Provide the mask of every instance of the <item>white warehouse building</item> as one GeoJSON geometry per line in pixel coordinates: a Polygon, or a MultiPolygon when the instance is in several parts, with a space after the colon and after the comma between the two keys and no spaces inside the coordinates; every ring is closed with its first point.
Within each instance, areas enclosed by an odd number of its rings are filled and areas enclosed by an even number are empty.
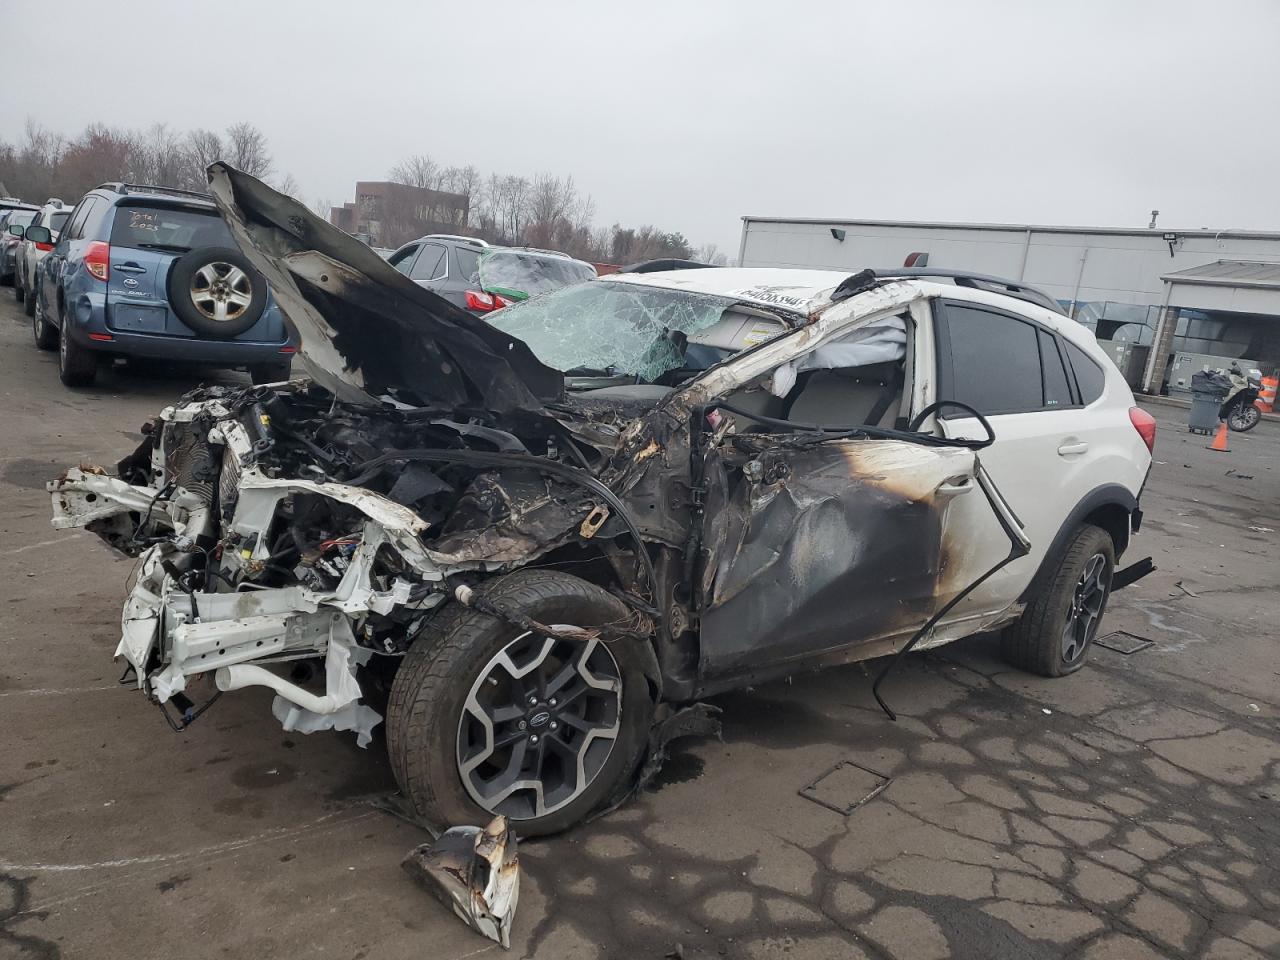
{"type": "Polygon", "coordinates": [[[1242,368],[1258,366],[1267,374],[1280,367],[1280,233],[1233,230],[1141,229],[743,217],[739,264],[750,267],[793,267],[848,270],[900,267],[913,255],[917,265],[1003,277],[1037,287],[1057,299],[1070,315],[1092,329],[1134,387],[1149,392],[1186,393],[1192,371],[1237,360],[1242,368]]]}

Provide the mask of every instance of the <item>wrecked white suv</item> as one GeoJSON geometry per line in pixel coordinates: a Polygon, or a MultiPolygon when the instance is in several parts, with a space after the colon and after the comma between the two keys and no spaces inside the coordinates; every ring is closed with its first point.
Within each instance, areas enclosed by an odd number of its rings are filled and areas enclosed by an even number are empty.
{"type": "Polygon", "coordinates": [[[412,810],[432,824],[471,823],[504,813],[524,835],[553,832],[623,798],[657,766],[667,737],[707,726],[700,698],[772,676],[929,646],[1000,627],[1012,663],[1054,677],[1083,664],[1111,590],[1150,569],[1149,561],[1115,571],[1141,516],[1137,503],[1150,463],[1155,427],[1089,333],[1032,290],[985,278],[720,268],[605,277],[506,308],[485,323],[415,285],[366,248],[253,178],[214,164],[210,185],[239,245],[267,279],[298,331],[311,382],[197,389],[159,415],[142,445],[114,471],[78,467],[51,484],[55,527],[85,526],[142,562],[124,610],[119,651],[174,727],[191,722],[219,693],[257,684],[274,690],[273,714],[287,730],[351,729],[365,743],[382,720],[395,775],[412,810]],[[296,660],[322,667],[301,680],[296,660]]]}

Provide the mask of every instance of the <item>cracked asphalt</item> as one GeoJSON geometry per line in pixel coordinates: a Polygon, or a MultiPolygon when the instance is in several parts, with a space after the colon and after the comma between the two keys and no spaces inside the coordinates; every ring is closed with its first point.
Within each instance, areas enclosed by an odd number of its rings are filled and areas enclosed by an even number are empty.
{"type": "MultiPolygon", "coordinates": [[[[1088,667],[1066,680],[1044,680],[1005,667],[992,637],[976,637],[906,661],[884,688],[900,719],[893,724],[874,707],[868,670],[857,664],[722,697],[724,740],[680,742],[655,788],[625,808],[557,838],[522,845],[523,883],[511,955],[542,958],[1019,958],[1280,957],[1280,776],[1277,539],[1280,529],[1280,424],[1268,421],[1218,455],[1185,430],[1184,410],[1151,406],[1161,425],[1156,463],[1144,502],[1148,520],[1128,559],[1152,554],[1161,570],[1113,598],[1103,629],[1127,631],[1153,644],[1129,656],[1095,647],[1088,667]],[[813,790],[835,808],[853,803],[883,775],[889,786],[847,816],[799,793],[838,766],[813,790]]],[[[91,535],[53,532],[43,482],[77,461],[112,463],[136,442],[138,426],[198,379],[191,371],[110,371],[93,390],[69,391],[57,381],[55,356],[35,350],[27,319],[0,289],[0,513],[3,628],[0,632],[0,958],[220,957],[455,958],[503,954],[406,879],[398,861],[426,835],[370,803],[394,788],[380,741],[360,752],[349,736],[283,734],[268,712],[269,694],[254,689],[226,697],[191,730],[175,736],[140,694],[120,685],[112,659],[129,562],[115,557],[91,535]]]]}

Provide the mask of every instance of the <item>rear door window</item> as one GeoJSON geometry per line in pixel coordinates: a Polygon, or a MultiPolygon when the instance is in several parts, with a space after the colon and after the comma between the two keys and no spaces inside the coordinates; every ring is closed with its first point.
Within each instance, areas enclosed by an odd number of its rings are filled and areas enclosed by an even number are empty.
{"type": "Polygon", "coordinates": [[[439,244],[422,244],[422,249],[409,274],[410,278],[417,281],[429,281],[441,279],[447,276],[447,249],[439,244]]]}
{"type": "Polygon", "coordinates": [[[414,257],[418,250],[418,245],[413,245],[398,250],[388,258],[388,262],[400,273],[407,275],[414,261],[414,257]]]}
{"type": "Polygon", "coordinates": [[[110,245],[144,249],[164,250],[183,253],[195,248],[216,247],[236,248],[226,224],[216,212],[170,206],[121,204],[117,206],[110,236],[110,245]]]}
{"type": "MultiPolygon", "coordinates": [[[[1023,412],[1041,409],[1045,404],[1037,326],[1006,314],[955,302],[943,302],[938,313],[938,334],[939,400],[958,400],[986,415],[1023,412]]],[[[957,408],[944,408],[939,415],[951,418],[970,416],[957,408]]]]}

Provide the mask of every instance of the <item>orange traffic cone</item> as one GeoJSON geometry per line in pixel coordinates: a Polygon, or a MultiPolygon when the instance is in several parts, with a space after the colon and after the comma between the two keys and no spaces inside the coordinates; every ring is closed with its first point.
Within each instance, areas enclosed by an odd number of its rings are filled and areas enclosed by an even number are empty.
{"type": "Polygon", "coordinates": [[[1206,448],[1218,452],[1229,452],[1228,439],[1228,425],[1224,422],[1220,422],[1218,429],[1211,444],[1206,448]]]}

